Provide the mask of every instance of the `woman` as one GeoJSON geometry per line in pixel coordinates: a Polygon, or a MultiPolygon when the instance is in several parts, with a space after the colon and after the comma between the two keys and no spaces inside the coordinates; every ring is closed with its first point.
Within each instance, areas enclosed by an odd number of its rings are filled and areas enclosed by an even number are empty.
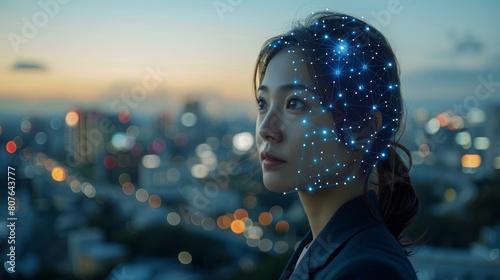
{"type": "Polygon", "coordinates": [[[312,15],[288,33],[269,39],[263,46],[258,57],[254,74],[257,104],[259,111],[256,124],[256,140],[266,188],[272,191],[287,193],[297,190],[311,228],[293,255],[280,279],[416,279],[416,275],[407,257],[406,243],[402,242],[402,232],[411,223],[418,211],[419,203],[408,174],[409,168],[395,150],[400,147],[408,156],[408,150],[397,143],[395,135],[400,125],[403,112],[398,69],[394,53],[383,35],[365,22],[351,16],[329,12],[323,12],[312,15]]]}

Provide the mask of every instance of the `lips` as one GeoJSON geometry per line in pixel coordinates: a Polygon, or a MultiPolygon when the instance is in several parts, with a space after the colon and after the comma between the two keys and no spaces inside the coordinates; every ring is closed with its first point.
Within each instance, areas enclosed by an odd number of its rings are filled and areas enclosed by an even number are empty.
{"type": "Polygon", "coordinates": [[[277,157],[268,152],[261,152],[261,156],[262,164],[265,168],[276,168],[286,163],[284,160],[277,157]]]}

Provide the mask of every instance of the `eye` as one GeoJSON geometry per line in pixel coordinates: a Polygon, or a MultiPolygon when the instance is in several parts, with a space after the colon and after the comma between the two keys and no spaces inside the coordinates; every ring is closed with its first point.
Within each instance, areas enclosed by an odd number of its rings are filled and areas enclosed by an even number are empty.
{"type": "Polygon", "coordinates": [[[260,97],[256,99],[257,106],[259,110],[261,110],[265,109],[266,105],[266,103],[264,99],[260,97]]]}
{"type": "Polygon", "coordinates": [[[307,109],[308,106],[303,102],[300,99],[296,98],[291,98],[290,100],[289,98],[287,105],[287,109],[298,110],[303,110],[307,109]]]}

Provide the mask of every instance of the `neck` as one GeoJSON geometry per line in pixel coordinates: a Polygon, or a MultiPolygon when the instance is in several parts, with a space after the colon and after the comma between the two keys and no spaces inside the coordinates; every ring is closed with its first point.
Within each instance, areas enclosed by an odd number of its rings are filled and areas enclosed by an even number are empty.
{"type": "Polygon", "coordinates": [[[311,229],[313,240],[315,239],[330,219],[338,210],[341,206],[350,200],[363,194],[363,182],[357,181],[359,182],[352,182],[352,184],[348,186],[343,186],[320,189],[309,192],[304,190],[299,192],[299,197],[306,213],[311,229]]]}

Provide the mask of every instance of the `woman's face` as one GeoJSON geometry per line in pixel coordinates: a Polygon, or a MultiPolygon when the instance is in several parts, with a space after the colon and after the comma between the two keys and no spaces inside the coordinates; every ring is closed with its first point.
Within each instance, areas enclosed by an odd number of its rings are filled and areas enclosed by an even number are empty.
{"type": "Polygon", "coordinates": [[[264,77],[257,91],[257,100],[259,111],[256,123],[256,142],[263,174],[263,180],[265,185],[269,190],[277,192],[286,192],[306,188],[316,189],[322,187],[340,185],[344,183],[351,174],[353,169],[353,155],[349,148],[343,142],[339,142],[334,129],[334,120],[331,112],[324,110],[319,98],[315,95],[314,90],[316,84],[297,51],[291,53],[286,50],[281,50],[268,64],[264,77]]]}

